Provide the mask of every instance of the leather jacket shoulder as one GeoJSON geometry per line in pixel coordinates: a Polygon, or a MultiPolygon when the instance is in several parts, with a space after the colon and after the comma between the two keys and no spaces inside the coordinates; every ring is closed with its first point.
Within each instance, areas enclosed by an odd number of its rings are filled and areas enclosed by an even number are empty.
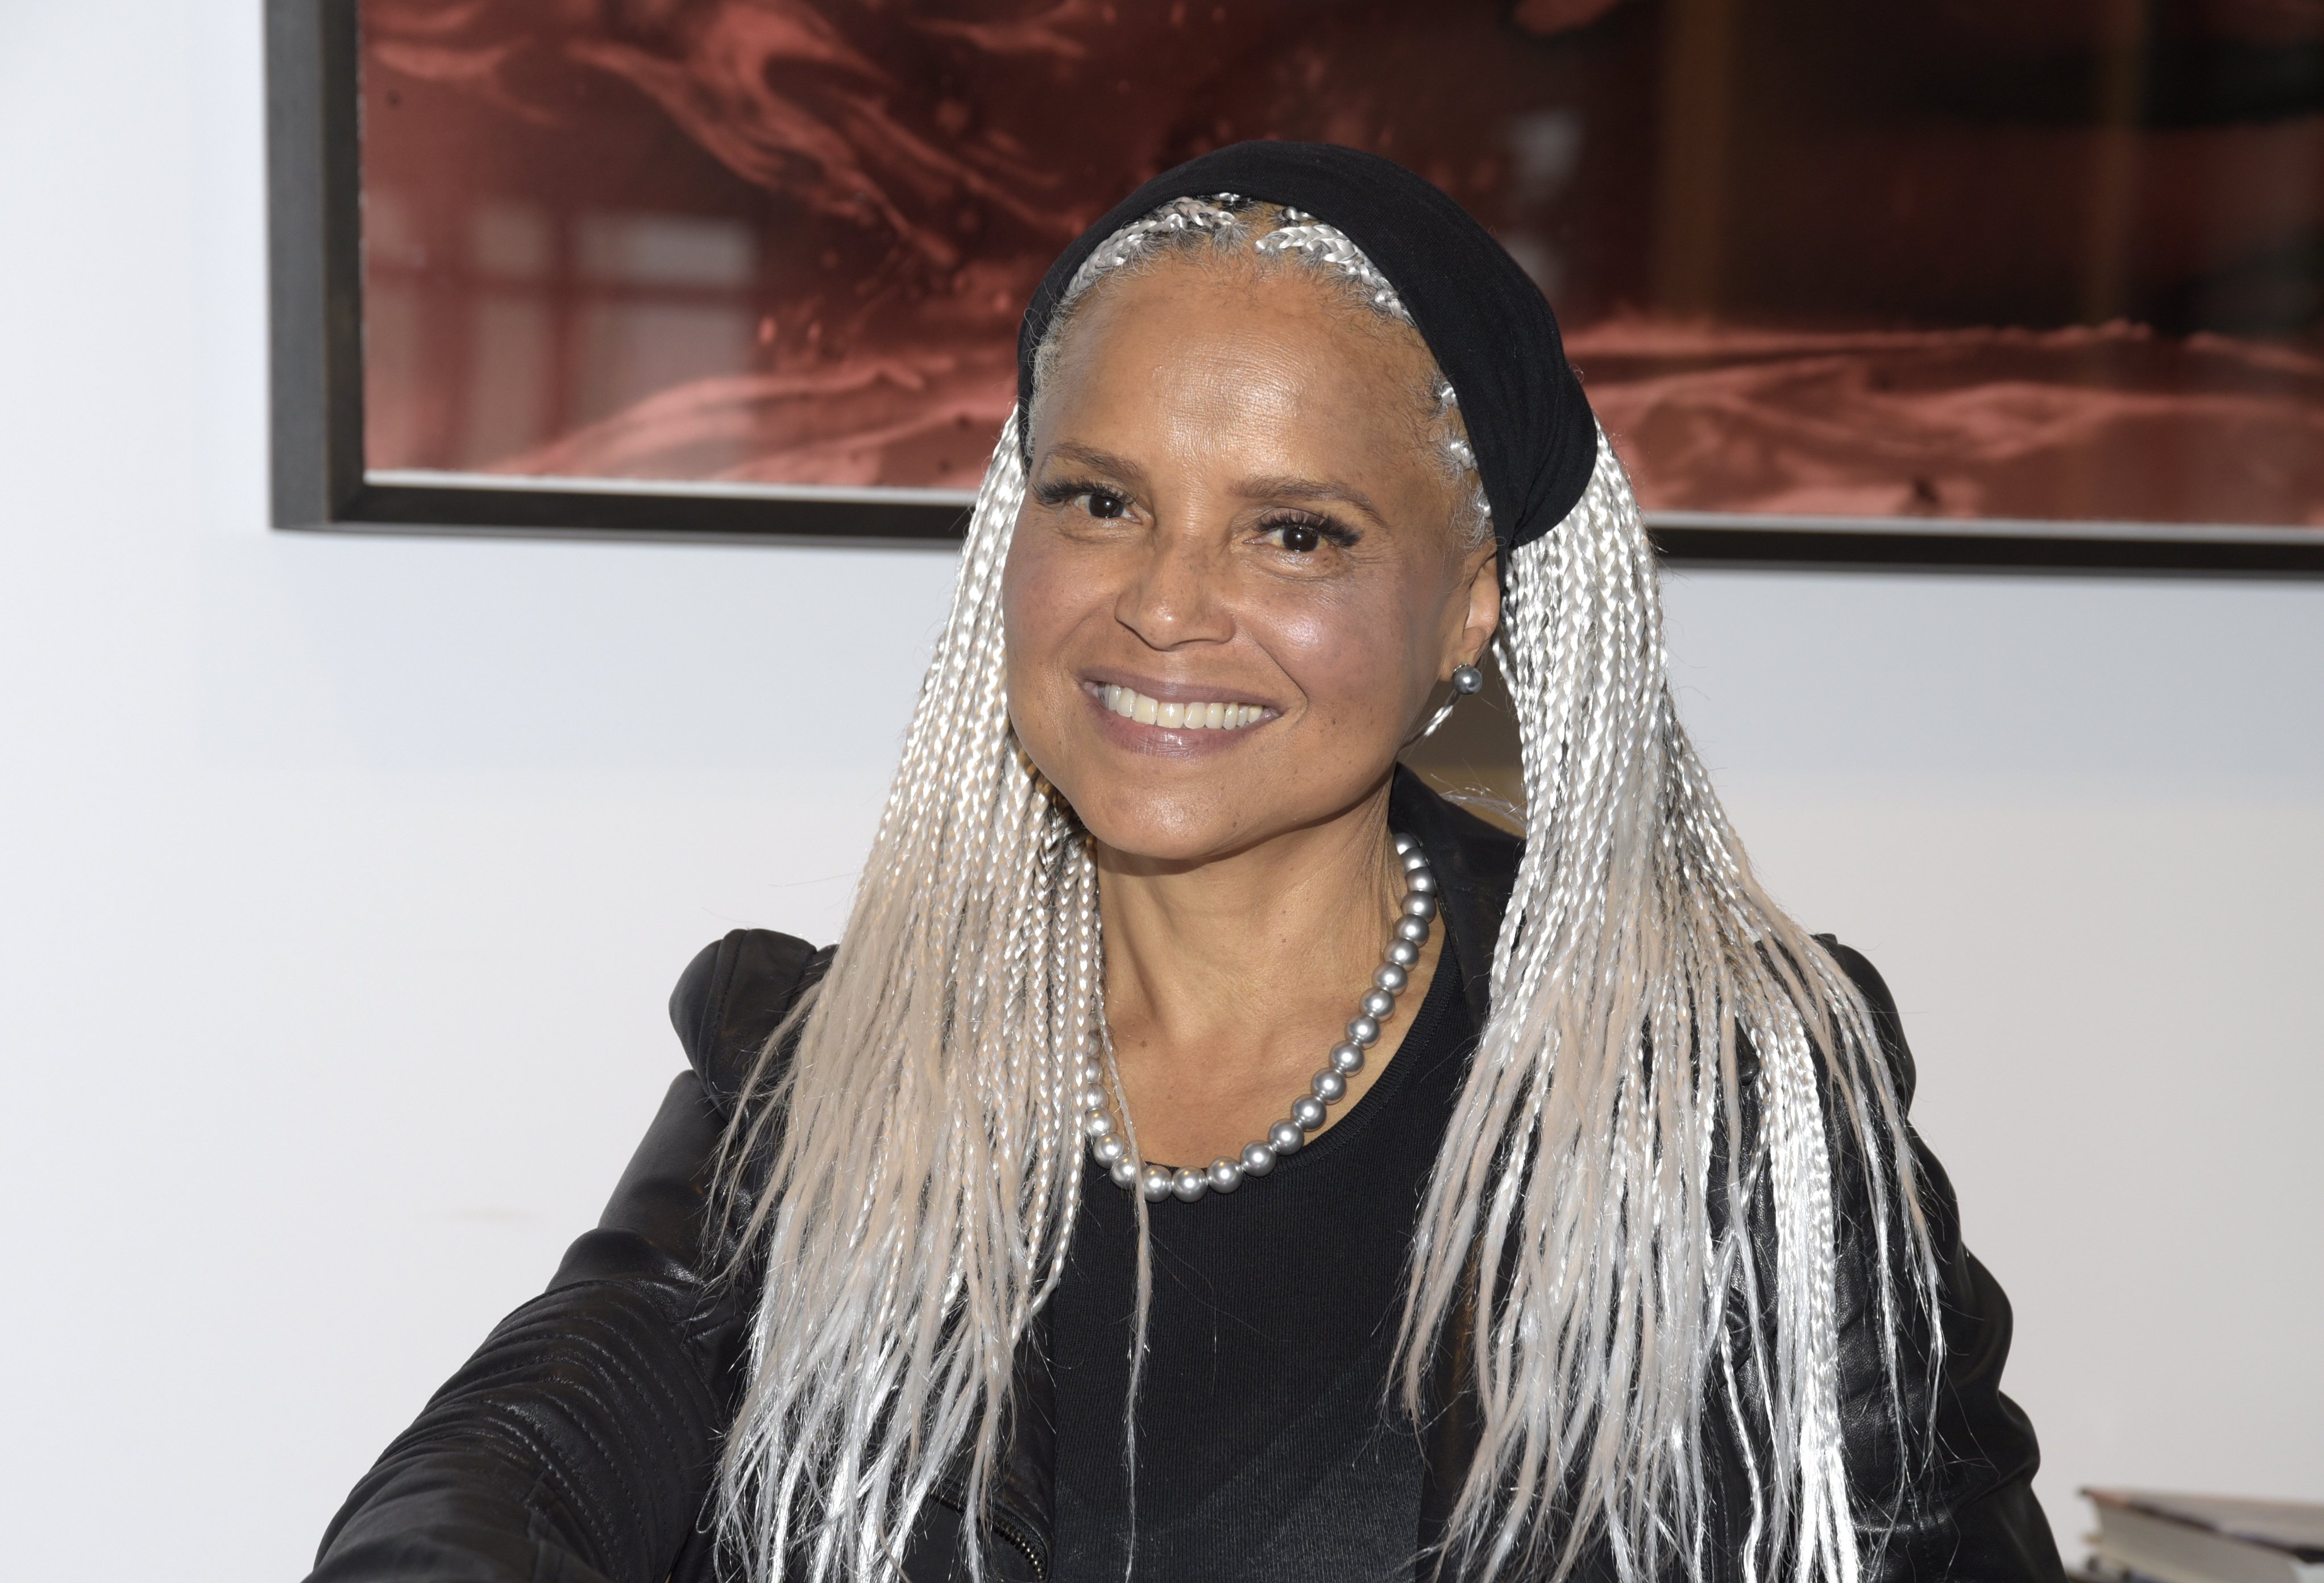
{"type": "MultiPolygon", "coordinates": [[[[1934,1578],[2061,1578],[2064,1573],[2048,1523],[2031,1490],[2039,1458],[2036,1437],[2024,1412],[1998,1389],[2014,1324],[2007,1296],[1962,1242],[1958,1201],[1942,1166],[1907,1123],[1905,1141],[1914,1158],[1936,1269],[1937,1302],[1944,1341],[1942,1370],[1932,1381],[1924,1372],[1932,1349],[1924,1325],[1902,1327],[1904,1401],[1888,1401],[1878,1348],[1879,1316],[1868,1277],[1879,1256],[1872,1238],[1876,1217],[1856,1159],[1843,1153],[1835,1173],[1839,1220],[1841,1416],[1845,1459],[1862,1523],[1877,1541],[1864,1575],[1877,1583],[1934,1578]],[[1899,1429],[1933,1423],[1935,1441],[1917,1471],[1899,1429]]],[[[1918,1077],[1891,991],[1868,959],[1830,936],[1819,936],[1870,1006],[1901,1104],[1909,1107],[1918,1077]]]]}
{"type": "Polygon", "coordinates": [[[362,1478],[326,1532],[311,1579],[327,1583],[688,1583],[713,1576],[711,1546],[700,1525],[721,1433],[734,1413],[740,1385],[741,1310],[734,1292],[712,1280],[702,1253],[708,1171],[737,1089],[758,1050],[800,992],[827,967],[830,952],[768,930],[736,930],[704,950],[681,976],[669,1009],[690,1069],[676,1078],[597,1227],[574,1242],[546,1291],[509,1316],[362,1478]]]}
{"type": "MultiPolygon", "coordinates": [[[[704,951],[682,976],[670,1008],[690,1069],[678,1078],[598,1227],[576,1242],[547,1293],[511,1315],[358,1486],[326,1535],[314,1578],[335,1583],[427,1578],[490,1583],[708,1583],[715,1561],[700,1524],[718,1440],[740,1398],[740,1300],[709,1275],[701,1250],[708,1164],[752,1062],[798,993],[828,966],[830,953],[770,931],[736,930],[704,951]]],[[[1938,1261],[1947,1361],[1933,1390],[1935,1463],[1918,1474],[1900,1458],[1898,1404],[1887,1396],[1866,1277],[1873,1256],[1868,1205],[1841,1198],[1840,1373],[1849,1483],[1877,1544],[1865,1567],[1867,1583],[1949,1578],[2061,1581],[2064,1572],[2030,1484],[2038,1458],[2031,1426],[1997,1387],[2011,1319],[2001,1290],[1960,1244],[1955,1200],[1941,1168],[1914,1138],[1938,1261]]],[[[943,1481],[903,1561],[907,1583],[964,1578],[963,1531],[974,1533],[988,1577],[1008,1581],[1047,1578],[1053,1454],[1045,1338],[1037,1328],[1018,1362],[1004,1458],[987,1511],[966,1512],[956,1477],[943,1481]]],[[[1399,770],[1390,816],[1430,851],[1473,1016],[1484,1020],[1494,943],[1523,844],[1460,810],[1399,770]]],[[[1477,1441],[1457,1345],[1436,1359],[1419,1550],[1435,1537],[1477,1441]]],[[[1714,1541],[1709,1577],[1740,1578],[1748,1453],[1713,1433],[1707,1447],[1714,1541]]],[[[1909,1100],[1914,1069],[1887,988],[1861,956],[1828,941],[1873,1006],[1902,1096],[1909,1100]]],[[[1926,1393],[1901,1404],[1906,1421],[1929,1422],[1926,1393]]],[[[1611,1578],[1602,1553],[1578,1576],[1611,1578]]]]}

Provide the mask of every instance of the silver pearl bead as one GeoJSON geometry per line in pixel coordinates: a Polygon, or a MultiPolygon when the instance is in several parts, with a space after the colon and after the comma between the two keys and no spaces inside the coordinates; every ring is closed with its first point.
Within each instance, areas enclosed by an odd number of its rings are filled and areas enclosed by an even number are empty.
{"type": "Polygon", "coordinates": [[[1408,893],[1426,895],[1433,895],[1437,892],[1437,885],[1432,872],[1425,869],[1406,875],[1406,881],[1408,893]]]}
{"type": "Polygon", "coordinates": [[[1092,1139],[1102,1138],[1112,1131],[1112,1125],[1109,1116],[1101,1112],[1084,1116],[1082,1122],[1082,1127],[1085,1134],[1092,1139]]]}
{"type": "Polygon", "coordinates": [[[1344,1077],[1338,1070],[1326,1069],[1316,1074],[1311,1081],[1311,1090],[1315,1097],[1328,1105],[1336,1102],[1343,1097],[1348,1089],[1344,1077]]]}
{"type": "Polygon", "coordinates": [[[1241,1183],[1244,1174],[1244,1166],[1233,1160],[1222,1157],[1213,1161],[1207,1169],[1206,1175],[1211,1190],[1222,1194],[1234,1192],[1241,1183]]]}
{"type": "Polygon", "coordinates": [[[1117,1136],[1109,1136],[1097,1140],[1092,1146],[1093,1156],[1102,1165],[1111,1167],[1122,1159],[1127,1152],[1123,1140],[1117,1136]]]}
{"type": "Polygon", "coordinates": [[[1100,1112],[1105,1109],[1108,1097],[1102,1089],[1095,1087],[1086,1087],[1078,1095],[1079,1107],[1085,1112],[1100,1112]]]}
{"type": "Polygon", "coordinates": [[[1379,990],[1393,994],[1401,992],[1408,982],[1408,976],[1402,967],[1391,962],[1377,969],[1373,977],[1374,983],[1379,990]]]}
{"type": "Polygon", "coordinates": [[[1430,866],[1427,855],[1416,847],[1402,849],[1400,858],[1401,866],[1407,873],[1427,869],[1430,866]]]}
{"type": "Polygon", "coordinates": [[[1408,940],[1397,939],[1389,946],[1387,955],[1389,961],[1407,969],[1418,963],[1421,953],[1417,946],[1408,940]]]}
{"type": "Polygon", "coordinates": [[[1425,916],[1406,916],[1399,919],[1395,932],[1400,941],[1416,946],[1425,942],[1432,931],[1425,916]]]}
{"type": "Polygon", "coordinates": [[[1349,1041],[1360,1046],[1368,1047],[1378,1041],[1380,1033],[1380,1025],[1378,1020],[1369,1015],[1361,1015],[1351,1021],[1347,1025],[1346,1032],[1349,1041]]]}
{"type": "Polygon", "coordinates": [[[1311,1096],[1303,1096],[1293,1103],[1290,1108],[1290,1121],[1305,1132],[1319,1129],[1326,1118],[1325,1106],[1320,1100],[1311,1096]]]}
{"type": "Polygon", "coordinates": [[[1278,1121],[1269,1129],[1268,1140],[1277,1158],[1296,1153],[1305,1143],[1304,1131],[1291,1120],[1278,1121]]]}
{"type": "Polygon", "coordinates": [[[1374,990],[1365,995],[1360,1004],[1360,1009],[1367,1016],[1384,1020],[1394,1012],[1396,997],[1383,990],[1374,990]]]}
{"type": "Polygon", "coordinates": [[[1481,690],[1484,680],[1480,670],[1477,666],[1466,664],[1454,668],[1450,680],[1457,694],[1472,695],[1481,690]]]}
{"type": "Polygon", "coordinates": [[[1254,1142],[1246,1145],[1241,1154],[1242,1170],[1249,1176],[1264,1176],[1270,1172],[1276,1164],[1277,1152],[1268,1143],[1254,1142]]]}
{"type": "Polygon", "coordinates": [[[1189,1168],[1182,1168],[1176,1173],[1171,1184],[1171,1191],[1182,1202],[1192,1202],[1200,1199],[1209,1190],[1210,1181],[1206,1171],[1189,1168]]]}
{"type": "Polygon", "coordinates": [[[1437,909],[1437,903],[1434,895],[1416,892],[1407,894],[1404,899],[1402,909],[1406,917],[1417,920],[1426,920],[1434,917],[1437,909]]]}
{"type": "Polygon", "coordinates": [[[1157,1164],[1145,1166],[1139,1179],[1139,1189],[1146,1199],[1151,1202],[1157,1202],[1171,1195],[1175,1183],[1173,1173],[1166,1167],[1157,1164]]]}
{"type": "Polygon", "coordinates": [[[1407,854],[1416,848],[1418,844],[1416,838],[1406,834],[1398,833],[1394,836],[1393,839],[1396,851],[1400,855],[1407,854]]]}
{"type": "Polygon", "coordinates": [[[1136,1162],[1125,1154],[1111,1162],[1109,1169],[1109,1174],[1113,1182],[1121,1189],[1130,1190],[1138,1186],[1139,1175],[1136,1162]]]}
{"type": "Polygon", "coordinates": [[[1334,1070],[1345,1075],[1361,1070],[1365,1058],[1361,1048],[1351,1042],[1343,1042],[1333,1047],[1329,1056],[1330,1063],[1334,1070]]]}

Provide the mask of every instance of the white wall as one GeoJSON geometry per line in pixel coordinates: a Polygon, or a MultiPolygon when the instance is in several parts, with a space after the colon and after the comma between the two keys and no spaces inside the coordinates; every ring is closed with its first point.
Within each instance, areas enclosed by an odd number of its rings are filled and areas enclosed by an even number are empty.
{"type": "MultiPolygon", "coordinates": [[[[672,977],[699,943],[742,921],[828,937],[869,829],[950,569],[940,555],[300,536],[265,528],[262,102],[256,6],[151,0],[66,5],[0,6],[0,1200],[12,1209],[0,1326],[0,1576],[201,1580],[297,1575],[344,1488],[500,1313],[539,1287],[566,1238],[590,1221],[678,1057],[660,1009],[672,977]]],[[[1688,709],[1778,893],[1886,967],[1923,1057],[1922,1122],[1959,1180],[1973,1240],[2018,1301],[2014,1379],[2050,1447],[2043,1494],[2063,1534],[2080,1530],[2073,1486],[2105,1480],[2324,1495],[2319,1034],[2311,1008],[2324,868],[2324,585],[1722,574],[1674,579],[1672,644],[1688,709]]]]}

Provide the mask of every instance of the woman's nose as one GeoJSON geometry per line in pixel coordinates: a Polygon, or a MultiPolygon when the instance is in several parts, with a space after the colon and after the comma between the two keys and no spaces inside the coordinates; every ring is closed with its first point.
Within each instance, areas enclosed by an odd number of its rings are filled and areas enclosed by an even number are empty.
{"type": "Polygon", "coordinates": [[[1151,648],[1168,649],[1194,643],[1224,641],[1233,630],[1226,599],[1227,559],[1212,535],[1192,531],[1173,532],[1164,527],[1151,535],[1137,570],[1122,588],[1116,604],[1117,618],[1151,648]]]}

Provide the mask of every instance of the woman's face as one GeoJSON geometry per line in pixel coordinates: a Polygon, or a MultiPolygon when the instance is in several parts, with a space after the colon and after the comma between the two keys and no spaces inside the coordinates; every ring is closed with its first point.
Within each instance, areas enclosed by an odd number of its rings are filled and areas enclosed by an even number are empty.
{"type": "Polygon", "coordinates": [[[1434,365],[1416,334],[1351,307],[1299,268],[1172,260],[1099,287],[1068,325],[1033,410],[1032,472],[1003,580],[1010,708],[1019,742],[1099,840],[1119,852],[1167,862],[1196,862],[1342,814],[1379,786],[1438,681],[1483,652],[1499,614],[1491,550],[1462,544],[1453,524],[1460,486],[1447,474],[1425,403],[1434,365]]]}

